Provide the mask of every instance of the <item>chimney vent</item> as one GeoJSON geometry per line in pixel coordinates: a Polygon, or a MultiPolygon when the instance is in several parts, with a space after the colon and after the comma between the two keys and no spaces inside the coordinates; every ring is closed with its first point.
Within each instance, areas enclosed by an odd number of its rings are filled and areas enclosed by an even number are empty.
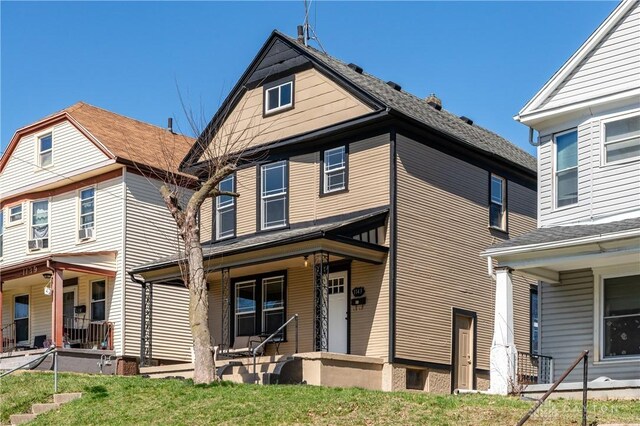
{"type": "Polygon", "coordinates": [[[297,41],[302,44],[304,44],[304,29],[302,25],[298,25],[297,28],[297,41]]]}
{"type": "Polygon", "coordinates": [[[356,72],[360,74],[362,74],[363,70],[363,68],[353,63],[351,63],[347,66],[356,72]]]}
{"type": "Polygon", "coordinates": [[[393,88],[394,90],[401,91],[401,86],[398,84],[392,81],[388,81],[386,84],[393,88]]]}
{"type": "Polygon", "coordinates": [[[438,111],[442,109],[442,103],[440,99],[434,94],[432,93],[424,100],[428,103],[427,104],[438,110],[438,111]]]}
{"type": "Polygon", "coordinates": [[[469,118],[465,116],[460,116],[460,119],[466,123],[470,125],[473,125],[473,120],[472,120],[469,118]]]}
{"type": "Polygon", "coordinates": [[[172,117],[169,117],[167,123],[167,130],[173,133],[173,121],[172,117]]]}

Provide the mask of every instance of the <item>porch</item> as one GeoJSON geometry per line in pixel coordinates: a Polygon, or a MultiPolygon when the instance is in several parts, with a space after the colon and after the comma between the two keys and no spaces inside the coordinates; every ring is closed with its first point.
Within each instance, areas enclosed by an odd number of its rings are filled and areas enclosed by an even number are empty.
{"type": "Polygon", "coordinates": [[[114,325],[109,316],[109,307],[116,273],[114,252],[95,252],[74,254],[53,254],[3,267],[0,285],[0,355],[7,364],[8,358],[54,346],[71,350],[94,350],[111,351],[114,347],[114,325]]]}

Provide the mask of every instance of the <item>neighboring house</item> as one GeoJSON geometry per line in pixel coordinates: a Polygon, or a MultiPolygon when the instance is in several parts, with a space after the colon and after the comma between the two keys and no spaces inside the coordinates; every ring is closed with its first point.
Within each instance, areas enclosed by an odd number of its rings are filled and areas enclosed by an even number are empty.
{"type": "MultiPolygon", "coordinates": [[[[552,379],[557,379],[582,350],[589,350],[589,381],[602,376],[617,380],[634,380],[635,386],[640,386],[640,6],[638,1],[625,1],[620,4],[605,21],[517,115],[515,119],[538,131],[538,230],[492,246],[484,253],[500,265],[497,274],[498,286],[509,287],[512,274],[523,274],[541,281],[538,292],[539,331],[538,344],[534,351],[542,356],[540,363],[547,363],[552,356],[552,379]]],[[[567,380],[571,382],[581,382],[581,369],[577,368],[567,380]]]]}
{"type": "Polygon", "coordinates": [[[111,356],[139,355],[140,295],[139,285],[124,285],[131,280],[125,272],[135,264],[154,258],[159,254],[176,254],[176,228],[157,190],[162,178],[173,172],[194,141],[189,138],[81,102],[16,131],[0,161],[0,230],[0,312],[1,324],[0,353],[35,347],[42,348],[45,340],[60,347],[104,349],[111,356]]]}
{"type": "MultiPolygon", "coordinates": [[[[306,365],[303,377],[309,383],[389,389],[411,388],[450,393],[453,389],[487,388],[494,313],[494,287],[480,253],[488,245],[534,229],[536,212],[536,159],[498,135],[444,109],[437,98],[420,99],[402,90],[397,83],[381,81],[354,64],[348,65],[280,33],[273,32],[181,165],[187,171],[208,160],[202,148],[212,140],[251,148],[251,159],[220,185],[224,190],[238,190],[239,198],[222,197],[205,203],[200,216],[205,259],[210,287],[210,326],[222,354],[248,336],[266,336],[297,313],[300,321],[297,334],[291,324],[277,344],[268,344],[268,353],[292,354],[297,348],[306,365]],[[311,362],[320,362],[319,376],[309,376],[311,362]]],[[[166,280],[179,280],[181,272],[175,256],[134,267],[132,272],[144,277],[149,294],[145,322],[153,331],[143,334],[145,353],[156,357],[157,335],[189,332],[154,314],[156,292],[166,280]]],[[[529,347],[530,282],[522,279],[514,286],[516,332],[522,347],[529,347]]],[[[186,350],[176,341],[176,361],[186,350]]]]}

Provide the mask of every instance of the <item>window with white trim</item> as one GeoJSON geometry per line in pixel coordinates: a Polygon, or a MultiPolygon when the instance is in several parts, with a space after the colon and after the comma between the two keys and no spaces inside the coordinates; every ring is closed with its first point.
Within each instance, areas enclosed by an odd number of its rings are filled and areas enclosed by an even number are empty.
{"type": "Polygon", "coordinates": [[[40,201],[35,201],[31,202],[31,220],[29,234],[29,249],[32,250],[40,249],[49,247],[49,233],[50,229],[49,222],[50,217],[49,212],[49,200],[42,200],[40,201]],[[39,244],[38,241],[42,241],[39,244]]]}
{"type": "Polygon", "coordinates": [[[91,282],[91,321],[104,321],[106,318],[106,280],[99,280],[91,282]]]}
{"type": "Polygon", "coordinates": [[[261,229],[271,229],[286,226],[288,222],[287,206],[288,188],[287,161],[285,160],[261,166],[261,206],[260,210],[261,220],[261,229]]]}
{"type": "Polygon", "coordinates": [[[329,193],[346,189],[347,179],[347,160],[346,147],[344,146],[335,148],[324,151],[323,165],[323,193],[329,193]]]}
{"type": "Polygon", "coordinates": [[[276,331],[284,322],[284,277],[280,276],[281,277],[266,278],[262,280],[262,332],[266,334],[270,334],[276,331]]]}
{"type": "Polygon", "coordinates": [[[539,325],[538,302],[538,288],[531,288],[530,291],[530,352],[533,354],[538,354],[539,340],[539,325]]]}
{"type": "Polygon", "coordinates": [[[602,300],[602,353],[604,358],[611,358],[636,357],[640,355],[640,274],[619,277],[607,278],[603,279],[602,300]]]}
{"type": "Polygon", "coordinates": [[[492,174],[491,176],[489,208],[490,222],[490,227],[502,230],[506,230],[506,183],[504,178],[492,174]]]}
{"type": "Polygon", "coordinates": [[[629,117],[604,123],[604,155],[606,164],[635,160],[640,159],[640,115],[636,115],[629,117]]]}
{"type": "MultiPolygon", "coordinates": [[[[215,222],[216,238],[218,240],[235,236],[236,217],[235,197],[228,195],[218,195],[215,200],[216,208],[215,222]]],[[[219,190],[226,192],[235,192],[235,175],[231,174],[224,179],[219,183],[219,190]]]]}
{"type": "Polygon", "coordinates": [[[556,209],[574,204],[578,202],[578,136],[577,129],[555,135],[555,175],[554,180],[556,209]]]}
{"type": "Polygon", "coordinates": [[[256,334],[256,289],[255,280],[249,281],[236,283],[235,288],[235,336],[252,336],[256,334]]]}
{"type": "Polygon", "coordinates": [[[293,104],[293,81],[288,81],[273,87],[265,88],[264,95],[264,108],[265,114],[269,114],[291,107],[293,104]]]}
{"type": "Polygon", "coordinates": [[[91,187],[80,191],[79,196],[79,220],[80,230],[89,228],[94,229],[95,227],[95,188],[91,187]]]}
{"type": "Polygon", "coordinates": [[[22,222],[23,218],[23,209],[22,204],[18,204],[9,208],[9,224],[16,224],[22,222]]]}
{"type": "Polygon", "coordinates": [[[0,210],[0,259],[3,255],[3,243],[4,225],[4,214],[3,210],[0,210]]]}
{"type": "Polygon", "coordinates": [[[52,133],[45,135],[38,138],[38,165],[41,167],[46,167],[52,165],[52,133]]]}

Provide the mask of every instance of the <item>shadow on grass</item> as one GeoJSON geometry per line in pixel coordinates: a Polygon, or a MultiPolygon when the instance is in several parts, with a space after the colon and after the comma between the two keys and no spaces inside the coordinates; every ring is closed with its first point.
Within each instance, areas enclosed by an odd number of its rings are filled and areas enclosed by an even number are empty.
{"type": "Polygon", "coordinates": [[[105,386],[100,385],[96,385],[98,386],[85,387],[85,391],[89,394],[94,398],[99,399],[106,398],[109,394],[105,386]]]}

